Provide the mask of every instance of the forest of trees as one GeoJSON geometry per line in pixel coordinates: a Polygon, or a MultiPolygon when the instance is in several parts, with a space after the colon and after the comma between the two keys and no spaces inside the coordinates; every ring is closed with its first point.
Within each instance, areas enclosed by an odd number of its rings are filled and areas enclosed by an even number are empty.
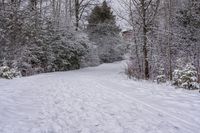
{"type": "MultiPolygon", "coordinates": [[[[0,53],[0,66],[6,66],[4,71],[18,71],[24,76],[32,75],[37,73],[57,71],[63,71],[77,69],[81,67],[92,66],[105,62],[112,62],[121,59],[123,54],[119,51],[115,55],[115,57],[109,52],[116,51],[115,49],[117,44],[110,46],[113,41],[118,42],[110,36],[104,35],[101,36],[109,38],[109,42],[101,41],[96,36],[95,40],[91,39],[93,35],[98,33],[103,27],[95,28],[99,30],[93,32],[87,29],[86,23],[92,9],[96,6],[103,9],[100,10],[106,10],[103,15],[107,13],[113,17],[111,18],[103,18],[114,23],[115,19],[110,8],[105,1],[103,4],[97,1],[87,0],[29,0],[25,1],[17,0],[1,0],[0,3],[0,53]],[[98,42],[105,47],[102,48],[108,50],[107,53],[97,51],[102,49],[100,45],[96,43],[98,42]]],[[[112,31],[117,36],[119,36],[119,31],[112,31]]],[[[109,28],[109,21],[104,23],[109,28]]],[[[100,16],[102,17],[100,12],[100,16]]]]}
{"type": "Polygon", "coordinates": [[[186,82],[200,82],[200,2],[197,0],[114,0],[121,8],[113,9],[108,1],[94,0],[0,0],[0,65],[9,70],[16,71],[23,76],[31,75],[44,72],[61,71],[76,69],[82,67],[99,65],[101,63],[118,61],[123,59],[123,55],[129,53],[130,60],[128,64],[127,73],[129,77],[133,77],[137,79],[155,80],[162,81],[170,80],[179,85],[181,81],[176,81],[178,76],[186,82]],[[125,42],[120,36],[121,31],[116,21],[116,17],[126,22],[126,26],[132,31],[133,35],[129,42],[125,42]],[[183,74],[186,70],[193,73],[185,73],[187,78],[183,78],[183,74]]]}
{"type": "MultiPolygon", "coordinates": [[[[128,67],[127,73],[131,76],[135,78],[142,79],[154,79],[166,81],[167,80],[176,81],[176,77],[180,77],[179,80],[185,80],[179,82],[200,82],[200,25],[200,2],[197,0],[119,0],[120,6],[124,8],[116,10],[116,14],[122,19],[131,27],[130,29],[133,33],[130,43],[131,58],[128,67]],[[185,75],[183,74],[187,68],[190,68],[185,75]]],[[[173,84],[179,84],[178,82],[173,84]]]]}

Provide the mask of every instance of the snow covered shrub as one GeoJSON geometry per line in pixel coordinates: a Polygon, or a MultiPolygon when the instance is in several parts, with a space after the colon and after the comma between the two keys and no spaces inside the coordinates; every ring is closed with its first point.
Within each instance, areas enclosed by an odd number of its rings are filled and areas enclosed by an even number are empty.
{"type": "Polygon", "coordinates": [[[80,67],[96,66],[100,64],[100,58],[99,60],[97,45],[96,47],[95,43],[91,42],[89,39],[87,34],[79,31],[80,32],[76,33],[75,40],[79,42],[83,45],[85,46],[85,50],[83,55],[81,56],[80,63],[80,67]]]}
{"type": "Polygon", "coordinates": [[[125,53],[126,44],[124,42],[120,37],[118,33],[110,33],[109,28],[107,28],[111,26],[104,24],[99,24],[96,26],[89,30],[89,37],[90,41],[94,42],[96,44],[98,52],[98,55],[100,59],[101,63],[110,63],[115,61],[119,61],[122,60],[125,53]],[[103,31],[101,30],[104,29],[103,31]],[[104,30],[104,34],[103,32],[104,30]]]}
{"type": "Polygon", "coordinates": [[[195,67],[191,64],[187,64],[185,68],[181,70],[175,70],[173,74],[173,85],[183,88],[191,90],[198,89],[200,89],[200,85],[198,83],[197,72],[195,67]]]}
{"type": "Polygon", "coordinates": [[[83,56],[81,60],[81,65],[80,63],[81,67],[96,66],[100,64],[100,60],[98,54],[97,46],[92,44],[88,44],[88,51],[85,56],[83,56]]]}
{"type": "Polygon", "coordinates": [[[0,17],[0,64],[1,67],[4,58],[10,63],[7,65],[13,68],[17,67],[23,76],[27,76],[36,74],[41,73],[59,71],[65,71],[69,70],[78,69],[82,66],[99,65],[99,60],[97,47],[86,37],[80,36],[80,34],[74,30],[70,23],[66,25],[61,23],[54,22],[50,14],[44,17],[38,15],[39,10],[28,10],[31,9],[25,6],[23,10],[0,13],[3,17],[0,17]]]}
{"type": "Polygon", "coordinates": [[[11,68],[7,66],[3,66],[1,67],[0,68],[0,78],[11,79],[15,78],[16,77],[20,77],[21,75],[21,73],[15,69],[13,68],[11,68]]]}
{"type": "Polygon", "coordinates": [[[128,77],[128,78],[132,79],[130,78],[139,79],[140,78],[140,74],[138,69],[134,64],[133,62],[129,61],[128,63],[127,61],[127,65],[125,69],[125,73],[128,77]]]}
{"type": "Polygon", "coordinates": [[[156,81],[158,84],[162,83],[166,83],[167,79],[164,73],[164,69],[162,65],[160,64],[158,67],[158,76],[156,77],[156,81]]]}
{"type": "Polygon", "coordinates": [[[44,32],[39,33],[42,34],[35,37],[37,39],[29,39],[29,43],[28,44],[24,46],[20,46],[17,53],[14,55],[9,54],[10,56],[7,60],[9,59],[12,65],[13,61],[18,62],[13,66],[19,68],[23,76],[27,76],[36,74],[41,73],[59,71],[64,71],[78,69],[81,67],[91,66],[98,65],[99,61],[97,49],[94,44],[90,42],[87,38],[84,38],[79,35],[76,34],[78,33],[72,33],[74,32],[69,33],[66,31],[53,31],[48,33],[44,32]]]}
{"type": "Polygon", "coordinates": [[[37,39],[38,40],[34,40],[30,43],[31,47],[23,47],[20,54],[20,58],[17,59],[18,64],[16,65],[22,73],[23,76],[33,75],[34,74],[48,72],[60,71],[64,71],[78,69],[82,66],[87,66],[99,64],[97,53],[93,44],[88,39],[83,37],[84,36],[79,34],[81,33],[70,32],[70,33],[64,30],[62,31],[63,30],[56,31],[52,30],[53,31],[49,32],[46,31],[40,35],[37,39]],[[98,59],[96,60],[91,58],[94,57],[98,59]]]}
{"type": "Polygon", "coordinates": [[[166,83],[166,76],[164,75],[158,75],[156,78],[156,80],[158,84],[162,83],[166,83]]]}
{"type": "Polygon", "coordinates": [[[134,71],[133,64],[129,63],[127,63],[127,65],[125,69],[125,74],[129,77],[127,78],[132,78],[134,75],[134,71]]]}

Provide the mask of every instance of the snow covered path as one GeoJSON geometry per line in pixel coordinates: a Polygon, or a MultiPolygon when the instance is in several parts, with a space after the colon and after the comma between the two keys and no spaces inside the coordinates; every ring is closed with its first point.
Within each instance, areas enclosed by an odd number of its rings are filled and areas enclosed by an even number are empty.
{"type": "Polygon", "coordinates": [[[119,63],[108,64],[104,64],[98,67],[88,68],[75,71],[50,73],[17,79],[11,80],[6,80],[0,79],[0,133],[200,133],[200,94],[196,92],[181,90],[176,90],[170,86],[162,85],[158,85],[146,82],[136,82],[128,79],[122,74],[123,70],[123,63],[119,63]]]}

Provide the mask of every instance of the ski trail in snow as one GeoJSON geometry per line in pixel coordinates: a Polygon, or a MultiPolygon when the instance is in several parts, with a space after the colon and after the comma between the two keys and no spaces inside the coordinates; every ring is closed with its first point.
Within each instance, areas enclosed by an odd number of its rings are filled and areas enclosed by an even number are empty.
{"type": "Polygon", "coordinates": [[[129,96],[121,92],[116,89],[113,89],[109,87],[107,87],[97,82],[95,83],[97,84],[101,87],[103,88],[107,88],[107,90],[112,90],[113,93],[117,93],[122,96],[127,98],[128,99],[132,101],[133,100],[138,103],[139,103],[144,106],[151,108],[151,109],[156,111],[159,112],[160,112],[171,117],[172,118],[184,123],[189,126],[192,127],[197,128],[198,130],[199,126],[196,126],[195,124],[195,126],[190,123],[190,122],[175,116],[175,115],[169,113],[153,106],[146,103],[142,101],[135,98],[129,96]]]}

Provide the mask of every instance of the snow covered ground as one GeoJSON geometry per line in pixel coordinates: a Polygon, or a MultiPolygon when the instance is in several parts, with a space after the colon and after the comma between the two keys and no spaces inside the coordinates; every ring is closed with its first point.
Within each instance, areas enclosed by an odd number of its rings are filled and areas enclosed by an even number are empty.
{"type": "Polygon", "coordinates": [[[200,133],[200,94],[194,91],[189,91],[178,89],[165,85],[158,85],[147,82],[138,82],[127,79],[123,74],[124,65],[122,61],[117,63],[109,64],[104,64],[98,67],[88,68],[75,71],[50,73],[17,79],[11,80],[6,80],[0,79],[0,133],[200,133]]]}

